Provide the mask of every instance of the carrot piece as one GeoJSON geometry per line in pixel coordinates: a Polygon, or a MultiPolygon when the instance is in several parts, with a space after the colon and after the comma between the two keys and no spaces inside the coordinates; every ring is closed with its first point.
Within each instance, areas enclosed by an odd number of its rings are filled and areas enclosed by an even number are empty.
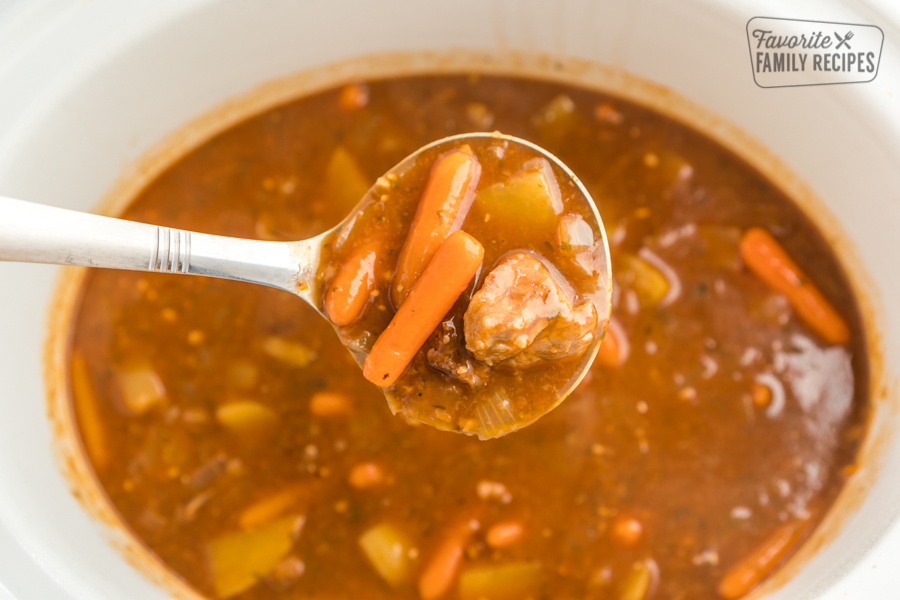
{"type": "Polygon", "coordinates": [[[352,413],[352,403],[345,393],[325,390],[315,393],[310,400],[309,407],[310,411],[313,415],[321,417],[346,416],[352,413]]]}
{"type": "Polygon", "coordinates": [[[350,471],[348,478],[350,485],[357,489],[367,489],[378,486],[384,479],[384,474],[383,470],[377,463],[369,462],[356,464],[350,471]]]}
{"type": "Polygon", "coordinates": [[[369,103],[370,92],[367,85],[359,83],[354,83],[343,86],[338,95],[338,104],[340,108],[346,111],[354,111],[364,107],[369,103]]]}
{"type": "Polygon", "coordinates": [[[375,268],[377,256],[373,243],[368,243],[353,251],[347,259],[341,264],[326,293],[324,305],[326,314],[335,325],[342,326],[350,324],[359,318],[374,289],[375,281],[375,268]]]}
{"type": "Polygon", "coordinates": [[[245,508],[239,515],[238,524],[243,530],[251,530],[267,524],[286,513],[308,495],[309,491],[308,486],[296,484],[287,487],[273,494],[263,498],[245,508]]]}
{"type": "Polygon", "coordinates": [[[610,327],[607,326],[606,332],[599,348],[595,359],[598,364],[608,368],[615,368],[619,366],[619,345],[610,327]]]}
{"type": "Polygon", "coordinates": [[[363,366],[364,376],[371,382],[383,388],[392,386],[402,374],[414,356],[466,288],[482,263],[485,250],[478,241],[463,231],[457,231],[449,236],[441,246],[384,332],[378,337],[363,366]]]}
{"type": "Polygon", "coordinates": [[[611,535],[614,542],[621,546],[633,546],[639,542],[643,533],[643,526],[641,522],[634,517],[620,516],[614,520],[611,530],[611,535]]]}
{"type": "Polygon", "coordinates": [[[804,529],[805,522],[795,521],[784,525],[762,544],[731,569],[720,581],[718,588],[718,594],[728,600],[734,600],[745,595],[755,587],[764,577],[768,575],[799,538],[804,529]]]}
{"type": "Polygon", "coordinates": [[[102,471],[109,465],[111,456],[106,433],[100,415],[99,402],[86,361],[79,352],[74,352],[71,361],[71,379],[73,403],[85,449],[96,471],[102,471]]]}
{"type": "Polygon", "coordinates": [[[761,228],[751,228],[744,235],[740,243],[740,251],[742,259],[755,274],[774,290],[785,295],[799,315],[811,328],[829,343],[842,344],[849,340],[850,333],[847,325],[809,279],[771,235],[761,228]]]}
{"type": "Polygon", "coordinates": [[[481,167],[476,157],[469,150],[457,149],[445,154],[436,161],[419,204],[408,236],[401,250],[391,292],[391,299],[395,308],[399,308],[443,241],[452,233],[459,230],[475,198],[475,191],[480,177],[481,167]]]}
{"type": "Polygon", "coordinates": [[[516,543],[522,537],[524,530],[522,524],[516,521],[507,521],[493,525],[488,531],[485,537],[487,544],[494,548],[506,548],[516,543]]]}
{"type": "Polygon", "coordinates": [[[461,520],[451,527],[446,536],[437,547],[420,575],[418,582],[418,589],[422,600],[434,600],[444,595],[451,587],[462,559],[465,547],[474,531],[470,520],[461,520]]]}

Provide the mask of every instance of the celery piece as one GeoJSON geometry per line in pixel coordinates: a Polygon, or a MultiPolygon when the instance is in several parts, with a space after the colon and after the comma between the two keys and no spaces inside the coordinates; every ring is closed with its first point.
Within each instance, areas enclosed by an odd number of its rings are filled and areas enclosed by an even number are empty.
{"type": "Polygon", "coordinates": [[[325,168],[324,177],[326,192],[332,199],[338,202],[344,212],[349,211],[362,199],[370,187],[371,183],[369,179],[361,170],[352,156],[343,146],[339,146],[333,152],[325,168]]]}
{"type": "Polygon", "coordinates": [[[623,284],[632,288],[635,292],[641,305],[647,307],[657,304],[668,292],[669,284],[665,277],[654,267],[639,257],[626,253],[619,257],[618,264],[614,264],[613,268],[617,275],[617,279],[623,284]]]}
{"type": "Polygon", "coordinates": [[[531,230],[535,228],[547,232],[556,231],[557,217],[563,209],[559,187],[549,162],[541,158],[528,161],[519,172],[512,175],[507,181],[494,184],[478,192],[475,201],[481,213],[506,224],[515,225],[531,230]]]}
{"type": "Polygon", "coordinates": [[[542,581],[542,569],[538,563],[529,562],[469,568],[461,574],[459,582],[459,594],[460,600],[523,600],[530,597],[535,597],[542,581]]]}
{"type": "Polygon", "coordinates": [[[255,401],[234,401],[219,406],[216,411],[216,419],[224,427],[235,434],[252,436],[264,434],[274,429],[278,422],[278,416],[273,410],[255,401]]]}
{"type": "Polygon", "coordinates": [[[272,336],[263,340],[262,347],[263,352],[273,358],[292,366],[301,367],[306,367],[317,358],[317,354],[307,346],[301,343],[288,340],[278,337],[272,336]]]}
{"type": "Polygon", "coordinates": [[[116,378],[121,394],[122,403],[127,411],[133,416],[140,416],[164,402],[166,398],[166,391],[157,373],[149,365],[136,365],[117,371],[116,378]]]}
{"type": "Polygon", "coordinates": [[[207,544],[207,553],[214,589],[219,597],[228,598],[247,590],[270,572],[289,552],[295,541],[296,533],[302,525],[302,515],[288,515],[254,530],[228,533],[213,539],[207,544]]]}
{"type": "Polygon", "coordinates": [[[389,524],[383,523],[369,529],[360,536],[359,545],[374,568],[389,585],[396,588],[409,580],[412,572],[412,562],[409,556],[411,544],[406,536],[396,528],[389,524]]]}

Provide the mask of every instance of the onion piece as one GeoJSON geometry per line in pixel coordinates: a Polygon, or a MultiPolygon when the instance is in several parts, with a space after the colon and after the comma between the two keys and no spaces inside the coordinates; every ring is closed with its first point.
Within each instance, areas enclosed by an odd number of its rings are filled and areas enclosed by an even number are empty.
{"type": "Polygon", "coordinates": [[[754,379],[755,382],[766,387],[771,391],[772,395],[771,401],[765,413],[767,417],[774,418],[781,414],[784,408],[786,401],[786,393],[783,384],[774,374],[768,373],[760,373],[754,379]]]}
{"type": "Polygon", "coordinates": [[[488,439],[509,433],[518,429],[515,415],[512,410],[509,398],[505,390],[497,387],[491,387],[481,394],[476,405],[475,416],[478,425],[477,432],[479,439],[488,439]]]}
{"type": "Polygon", "coordinates": [[[648,248],[643,246],[638,252],[638,256],[659,271],[667,281],[669,285],[667,292],[659,302],[659,306],[664,307],[669,306],[679,298],[682,292],[682,285],[680,279],[672,267],[670,266],[648,248]]]}

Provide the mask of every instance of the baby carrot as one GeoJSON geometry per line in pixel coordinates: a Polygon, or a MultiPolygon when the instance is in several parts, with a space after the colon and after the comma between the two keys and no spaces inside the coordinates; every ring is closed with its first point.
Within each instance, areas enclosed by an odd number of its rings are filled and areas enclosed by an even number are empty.
{"type": "Polygon", "coordinates": [[[364,364],[363,370],[365,378],[383,389],[392,386],[402,374],[414,356],[466,288],[482,263],[485,250],[478,241],[463,231],[457,231],[449,236],[440,247],[404,302],[388,326],[376,341],[364,364]]]}
{"type": "Polygon", "coordinates": [[[772,536],[735,566],[721,579],[718,588],[719,594],[727,600],[734,600],[744,596],[756,586],[765,576],[769,574],[792,545],[796,542],[803,530],[804,522],[789,522],[776,531],[772,536]]]}
{"type": "Polygon", "coordinates": [[[399,308],[422,273],[446,237],[460,228],[473,202],[481,171],[480,163],[469,150],[457,149],[441,156],[433,167],[421,199],[408,236],[401,250],[391,292],[391,299],[395,308],[399,308]]]}
{"type": "Polygon", "coordinates": [[[383,470],[377,463],[371,462],[364,462],[356,465],[351,469],[348,478],[350,485],[357,489],[368,489],[380,485],[384,479],[384,474],[383,470]]]}
{"type": "Polygon", "coordinates": [[[434,600],[442,596],[448,591],[452,584],[461,561],[465,547],[471,537],[473,530],[469,521],[457,523],[440,543],[423,570],[418,582],[419,593],[422,600],[434,600]]]}
{"type": "Polygon", "coordinates": [[[326,314],[335,325],[341,326],[349,324],[359,318],[369,298],[375,283],[375,265],[378,258],[374,248],[375,244],[365,244],[353,252],[340,266],[326,293],[324,305],[326,314]]]}
{"type": "Polygon", "coordinates": [[[293,508],[310,493],[307,485],[296,484],[287,487],[250,505],[240,513],[238,523],[243,530],[251,530],[267,524],[286,513],[293,508]]]}
{"type": "Polygon", "coordinates": [[[850,336],[848,326],[809,279],[792,260],[772,236],[761,228],[751,228],[744,235],[739,246],[742,258],[749,268],[768,285],[776,291],[784,294],[802,319],[817,333],[829,343],[838,344],[846,343],[850,336]]]}

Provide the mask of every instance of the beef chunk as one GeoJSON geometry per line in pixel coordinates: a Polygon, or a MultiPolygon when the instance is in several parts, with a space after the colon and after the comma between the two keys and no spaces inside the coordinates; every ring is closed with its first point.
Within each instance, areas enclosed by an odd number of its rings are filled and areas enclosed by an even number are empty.
{"type": "Polygon", "coordinates": [[[580,356],[591,343],[597,324],[597,314],[593,304],[587,300],[573,307],[572,294],[559,272],[554,273],[533,255],[525,252],[517,252],[508,256],[488,274],[482,287],[473,297],[465,314],[464,323],[466,346],[478,360],[488,365],[517,368],[528,367],[543,361],[580,356]]]}
{"type": "Polygon", "coordinates": [[[430,339],[427,345],[426,358],[428,363],[431,367],[443,372],[452,378],[473,387],[480,387],[486,382],[489,376],[489,369],[471,358],[463,347],[454,321],[450,319],[439,326],[430,339]]]}

